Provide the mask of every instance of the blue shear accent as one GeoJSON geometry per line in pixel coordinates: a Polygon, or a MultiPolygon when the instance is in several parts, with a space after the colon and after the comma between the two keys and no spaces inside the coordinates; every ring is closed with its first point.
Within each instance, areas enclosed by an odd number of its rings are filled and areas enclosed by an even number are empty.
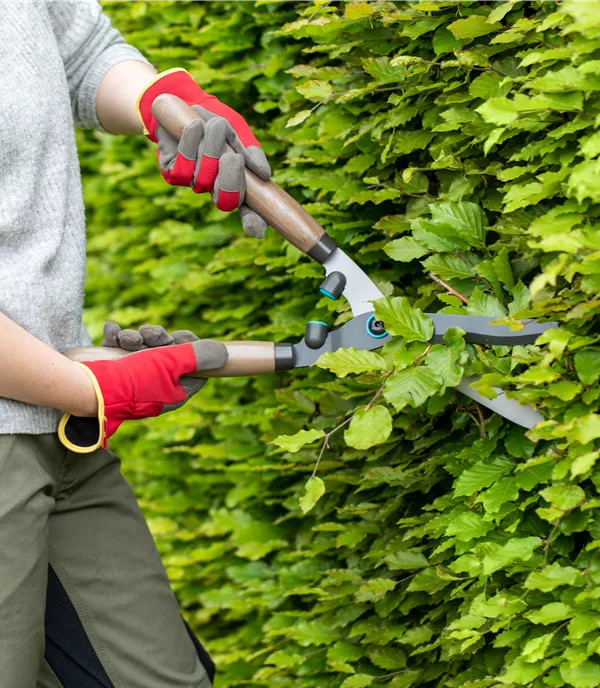
{"type": "Polygon", "coordinates": [[[309,324],[318,324],[322,325],[327,326],[327,323],[326,323],[322,321],[316,321],[312,320],[307,323],[309,324]]]}
{"type": "Polygon", "coordinates": [[[332,300],[336,301],[337,299],[338,298],[326,290],[322,288],[320,288],[320,291],[322,295],[332,300]]]}
{"type": "Polygon", "coordinates": [[[368,319],[365,324],[366,330],[368,334],[372,337],[377,339],[386,337],[389,333],[385,332],[381,334],[374,334],[370,331],[369,326],[371,322],[375,319],[375,315],[373,313],[368,319]]]}

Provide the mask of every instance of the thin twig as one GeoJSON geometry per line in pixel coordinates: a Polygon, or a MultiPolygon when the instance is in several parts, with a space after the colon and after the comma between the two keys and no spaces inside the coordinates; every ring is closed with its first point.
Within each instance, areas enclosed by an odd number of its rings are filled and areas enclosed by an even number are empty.
{"type": "Polygon", "coordinates": [[[547,564],[549,556],[549,552],[551,544],[551,540],[557,531],[562,521],[566,515],[566,513],[557,519],[556,523],[548,538],[546,539],[545,546],[544,562],[541,568],[545,568],[547,564]]]}
{"type": "Polygon", "coordinates": [[[351,416],[333,429],[327,433],[325,435],[324,441],[322,446],[312,474],[310,480],[316,477],[316,473],[320,462],[323,455],[325,451],[329,445],[329,437],[352,421],[352,416],[351,416]]]}
{"type": "MultiPolygon", "coordinates": [[[[329,440],[331,436],[351,422],[354,414],[325,434],[324,440],[319,454],[309,481],[316,477],[316,475],[319,465],[324,453],[329,447],[329,440]]],[[[385,385],[385,380],[384,382],[367,405],[365,405],[364,410],[369,410],[383,392],[385,385]]],[[[386,381],[393,371],[387,371],[385,376],[386,381]]]]}
{"type": "Polygon", "coordinates": [[[330,1],[321,6],[314,12],[309,16],[308,21],[313,20],[311,19],[315,16],[324,9],[331,4],[332,4],[333,0],[330,0],[330,1]]]}
{"type": "Polygon", "coordinates": [[[480,405],[475,400],[474,404],[476,408],[480,421],[480,432],[482,436],[482,437],[487,438],[487,432],[485,426],[485,421],[480,405]]]}
{"type": "Polygon", "coordinates": [[[424,359],[430,351],[432,347],[432,343],[429,343],[424,351],[421,355],[417,356],[413,362],[413,367],[416,367],[422,359],[424,359]]]}
{"type": "MultiPolygon", "coordinates": [[[[379,397],[382,394],[385,387],[385,382],[384,382],[371,400],[365,407],[364,410],[368,410],[372,407],[374,403],[379,397]]],[[[386,380],[392,373],[392,371],[388,371],[385,376],[386,380]]]]}
{"type": "Polygon", "coordinates": [[[429,277],[442,286],[446,289],[448,293],[455,296],[460,299],[463,303],[468,304],[468,299],[459,293],[455,290],[448,284],[436,275],[430,271],[429,277]]]}

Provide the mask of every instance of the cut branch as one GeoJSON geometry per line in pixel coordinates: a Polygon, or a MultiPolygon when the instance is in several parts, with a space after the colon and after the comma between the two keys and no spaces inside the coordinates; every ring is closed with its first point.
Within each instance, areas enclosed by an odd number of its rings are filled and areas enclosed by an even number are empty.
{"type": "Polygon", "coordinates": [[[433,273],[431,271],[429,274],[430,278],[442,286],[446,289],[448,293],[460,299],[463,303],[468,304],[468,299],[461,294],[455,290],[448,284],[443,280],[433,273]]]}

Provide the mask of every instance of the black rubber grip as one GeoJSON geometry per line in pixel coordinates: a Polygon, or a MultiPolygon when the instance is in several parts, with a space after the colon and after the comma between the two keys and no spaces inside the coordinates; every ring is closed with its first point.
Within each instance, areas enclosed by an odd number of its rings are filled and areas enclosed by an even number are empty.
{"type": "Polygon", "coordinates": [[[295,357],[293,347],[290,343],[275,343],[275,371],[284,371],[293,369],[295,365],[295,357]]]}

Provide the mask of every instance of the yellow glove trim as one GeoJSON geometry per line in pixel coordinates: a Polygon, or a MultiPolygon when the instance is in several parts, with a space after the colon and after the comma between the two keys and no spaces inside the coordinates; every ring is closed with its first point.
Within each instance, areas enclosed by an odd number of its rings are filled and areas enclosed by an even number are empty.
{"type": "Polygon", "coordinates": [[[184,72],[190,74],[186,69],[182,68],[173,68],[160,73],[146,85],[144,89],[141,91],[136,100],[136,110],[139,118],[144,128],[143,133],[144,135],[148,135],[149,133],[142,118],[140,110],[140,103],[143,96],[150,87],[161,79],[165,76],[177,72],[184,72]]]}
{"type": "Polygon", "coordinates": [[[92,453],[103,446],[105,435],[105,408],[103,396],[98,382],[94,374],[88,367],[81,363],[75,363],[84,369],[91,381],[95,391],[98,403],[99,440],[93,445],[82,447],[74,444],[66,437],[66,426],[72,414],[66,412],[60,420],[58,428],[58,436],[60,441],[66,448],[75,453],[84,454],[92,453]]]}

